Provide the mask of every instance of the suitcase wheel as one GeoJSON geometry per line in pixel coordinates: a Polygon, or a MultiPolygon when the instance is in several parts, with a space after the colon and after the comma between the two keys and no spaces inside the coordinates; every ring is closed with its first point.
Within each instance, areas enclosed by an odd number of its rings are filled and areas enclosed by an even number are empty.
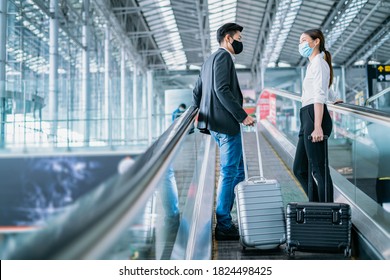
{"type": "Polygon", "coordinates": [[[287,253],[289,257],[294,256],[295,256],[295,251],[293,247],[287,246],[286,249],[287,253]]]}
{"type": "Polygon", "coordinates": [[[351,253],[351,249],[352,248],[348,247],[344,249],[344,257],[346,258],[350,258],[352,254],[351,253]]]}

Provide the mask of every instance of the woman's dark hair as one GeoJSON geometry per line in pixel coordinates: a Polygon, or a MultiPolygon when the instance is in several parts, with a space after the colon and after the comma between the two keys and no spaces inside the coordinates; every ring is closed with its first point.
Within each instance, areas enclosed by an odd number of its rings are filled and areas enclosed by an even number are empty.
{"type": "Polygon", "coordinates": [[[325,54],[325,59],[329,66],[330,72],[330,78],[328,87],[330,87],[332,85],[333,81],[333,71],[331,54],[325,48],[325,38],[321,30],[317,29],[311,29],[304,32],[303,33],[308,35],[314,40],[318,38],[320,40],[319,49],[320,52],[324,52],[325,54]]]}

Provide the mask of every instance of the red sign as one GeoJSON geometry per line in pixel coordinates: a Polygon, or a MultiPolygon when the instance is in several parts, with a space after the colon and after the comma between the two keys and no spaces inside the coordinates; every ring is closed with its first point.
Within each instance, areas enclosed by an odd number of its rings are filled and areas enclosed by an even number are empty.
{"type": "Polygon", "coordinates": [[[257,121],[259,121],[263,119],[269,119],[272,124],[276,125],[276,96],[274,93],[270,92],[267,90],[263,90],[258,100],[257,105],[257,110],[258,110],[257,114],[258,118],[257,121]]]}
{"type": "Polygon", "coordinates": [[[266,119],[269,114],[269,98],[270,94],[268,91],[264,90],[260,95],[259,100],[258,98],[257,106],[259,111],[260,112],[256,115],[261,118],[257,121],[264,119],[266,119]]]}

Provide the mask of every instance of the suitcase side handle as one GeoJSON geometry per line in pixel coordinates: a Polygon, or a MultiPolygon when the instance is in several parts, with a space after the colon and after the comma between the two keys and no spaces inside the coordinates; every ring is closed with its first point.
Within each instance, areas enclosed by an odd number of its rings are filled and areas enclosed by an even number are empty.
{"type": "Polygon", "coordinates": [[[247,181],[251,181],[257,183],[265,182],[266,180],[266,178],[258,176],[253,176],[245,180],[247,181]]]}
{"type": "MultiPolygon", "coordinates": [[[[296,211],[296,222],[299,223],[304,223],[305,219],[305,209],[303,208],[297,208],[296,211]]],[[[335,224],[340,224],[341,222],[341,217],[339,209],[332,209],[332,223],[335,224]]]]}
{"type": "Polygon", "coordinates": [[[332,223],[335,224],[339,224],[341,223],[341,219],[339,210],[337,208],[335,211],[335,208],[332,212],[332,223]]]}
{"type": "Polygon", "coordinates": [[[296,214],[296,222],[299,223],[304,223],[304,211],[305,213],[304,209],[298,208],[297,207],[296,214]]]}

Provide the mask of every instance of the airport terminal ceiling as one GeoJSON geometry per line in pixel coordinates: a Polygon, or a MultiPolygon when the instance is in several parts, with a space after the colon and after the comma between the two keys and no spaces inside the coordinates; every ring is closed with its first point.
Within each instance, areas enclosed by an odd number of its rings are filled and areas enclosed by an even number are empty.
{"type": "MultiPolygon", "coordinates": [[[[237,57],[236,67],[255,71],[262,67],[291,67],[302,66],[307,62],[299,56],[297,49],[300,34],[305,30],[313,28],[321,28],[326,36],[327,49],[333,54],[333,64],[346,66],[363,65],[368,62],[386,64],[390,63],[390,0],[247,0],[65,0],[53,0],[49,1],[37,0],[9,0],[19,9],[9,10],[11,16],[24,18],[23,25],[26,29],[24,44],[29,44],[25,56],[25,66],[38,70],[39,66],[48,63],[38,54],[49,50],[49,25],[44,23],[50,16],[50,3],[57,3],[59,8],[60,46],[60,60],[71,60],[71,56],[77,57],[77,50],[83,47],[82,25],[87,17],[90,27],[90,40],[94,41],[92,51],[97,53],[102,52],[106,25],[111,29],[113,46],[112,55],[120,62],[120,45],[126,48],[129,65],[136,64],[145,69],[162,70],[180,70],[199,69],[206,57],[218,47],[215,36],[217,28],[227,22],[236,22],[244,27],[243,34],[244,52],[237,57]],[[40,49],[37,53],[27,53],[33,49],[40,49]],[[84,13],[88,2],[88,16],[84,13]]],[[[19,37],[10,37],[10,47],[17,50],[17,44],[23,44],[19,37]]],[[[91,57],[91,68],[98,68],[100,62],[91,57]]],[[[10,55],[17,61],[20,54],[10,51],[10,55]]],[[[9,60],[8,66],[12,67],[13,59],[9,60]]],[[[18,35],[15,30],[14,36],[18,35]]]]}
{"type": "MultiPolygon", "coordinates": [[[[205,58],[218,47],[215,36],[217,28],[227,22],[236,22],[244,27],[243,34],[244,52],[237,57],[236,68],[250,72],[258,84],[260,69],[269,68],[305,66],[307,60],[300,56],[297,49],[300,35],[306,29],[321,28],[326,36],[327,48],[332,53],[334,66],[344,66],[346,70],[353,66],[365,67],[366,64],[390,64],[390,0],[202,0],[25,0],[9,0],[8,15],[13,24],[8,26],[7,51],[8,60],[6,66],[7,76],[15,74],[23,68],[38,74],[49,73],[50,19],[50,3],[57,4],[59,28],[58,73],[65,74],[73,71],[76,75],[82,71],[82,54],[85,44],[83,35],[85,23],[89,26],[90,73],[105,73],[105,40],[109,33],[110,49],[113,59],[111,67],[118,75],[122,49],[126,51],[126,62],[131,72],[135,66],[143,71],[150,69],[166,75],[174,71],[191,70],[199,70],[205,58]],[[22,24],[24,32],[20,32],[17,24],[22,24]]],[[[178,79],[170,78],[167,84],[171,81],[178,86],[194,84],[194,78],[187,80],[182,76],[178,79]]],[[[352,77],[350,84],[361,83],[352,77]]]]}
{"type": "Polygon", "coordinates": [[[127,18],[126,32],[149,68],[173,70],[184,69],[196,69],[217,46],[215,35],[217,28],[226,22],[233,21],[244,27],[243,33],[244,51],[236,60],[237,67],[255,70],[261,64],[269,67],[280,66],[302,66],[306,62],[300,56],[297,49],[300,34],[305,30],[313,28],[321,28],[326,36],[327,47],[333,55],[334,64],[348,66],[355,64],[363,64],[367,61],[389,63],[390,46],[389,42],[390,12],[390,1],[366,0],[313,0],[209,0],[111,0],[112,10],[119,19],[127,18]]]}

